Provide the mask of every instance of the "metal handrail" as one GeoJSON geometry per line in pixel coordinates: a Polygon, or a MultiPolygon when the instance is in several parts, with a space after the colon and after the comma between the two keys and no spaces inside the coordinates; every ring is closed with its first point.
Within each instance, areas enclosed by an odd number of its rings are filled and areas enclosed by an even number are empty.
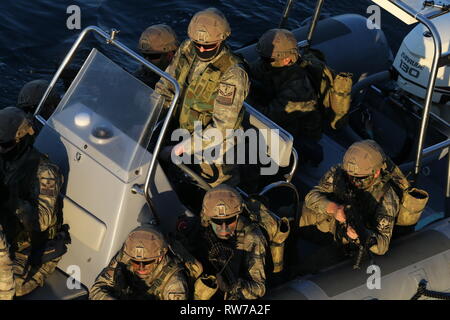
{"type": "Polygon", "coordinates": [[[291,153],[293,157],[293,164],[290,172],[285,176],[286,180],[286,182],[290,183],[297,169],[299,156],[298,157],[298,153],[294,147],[292,147],[292,149],[291,153]]]}
{"type": "Polygon", "coordinates": [[[306,39],[309,46],[311,46],[312,42],[312,38],[318,21],[320,17],[321,10],[324,2],[324,0],[319,0],[316,2],[316,6],[315,8],[313,17],[311,20],[311,22],[309,30],[307,35],[307,39],[306,39]]]}
{"type": "Polygon", "coordinates": [[[416,12],[408,5],[402,2],[396,2],[395,5],[405,12],[412,16],[426,27],[431,33],[434,44],[434,53],[432,65],[430,72],[430,76],[427,87],[427,91],[423,111],[422,119],[417,147],[416,158],[414,170],[414,176],[413,183],[416,184],[420,170],[422,156],[422,152],[424,144],[426,131],[428,125],[429,115],[432,99],[434,89],[437,76],[438,66],[439,59],[441,55],[442,47],[440,36],[434,24],[422,14],[416,12]]]}
{"type": "Polygon", "coordinates": [[[133,51],[119,41],[115,39],[115,35],[119,32],[113,28],[110,34],[95,26],[88,26],[82,31],[59,67],[52,79],[48,87],[40,101],[38,106],[34,114],[39,121],[45,125],[46,121],[40,116],[38,114],[49,94],[55,85],[61,74],[85,37],[91,32],[95,32],[105,39],[107,44],[112,44],[146,67],[169,81],[174,86],[174,97],[171,103],[162,127],[161,132],[156,143],[145,181],[143,193],[140,189],[143,186],[133,186],[132,192],[138,194],[143,194],[155,217],[157,217],[156,209],[151,200],[149,193],[149,187],[151,179],[156,167],[156,161],[171,118],[180,94],[180,88],[178,82],[171,76],[167,73],[161,70],[133,51]]]}
{"type": "Polygon", "coordinates": [[[268,192],[276,188],[283,187],[287,187],[294,191],[296,208],[294,215],[295,213],[294,221],[295,219],[295,225],[297,226],[299,225],[300,213],[300,199],[297,188],[290,182],[281,181],[277,181],[270,184],[263,188],[263,189],[258,195],[261,197],[265,195],[268,192]]]}

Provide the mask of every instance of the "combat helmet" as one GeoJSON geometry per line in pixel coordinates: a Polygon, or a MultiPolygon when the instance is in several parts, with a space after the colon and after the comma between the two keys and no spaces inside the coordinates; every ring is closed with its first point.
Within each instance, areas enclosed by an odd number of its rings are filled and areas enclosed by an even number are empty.
{"type": "Polygon", "coordinates": [[[220,185],[208,191],[204,196],[201,214],[202,225],[206,227],[211,219],[227,219],[239,215],[243,210],[243,200],[241,196],[238,191],[231,187],[226,185],[220,185]]]}
{"type": "Polygon", "coordinates": [[[142,226],[133,230],[129,235],[124,245],[124,252],[126,256],[135,261],[144,262],[164,257],[168,250],[168,245],[163,236],[160,232],[153,227],[149,226],[142,226]]]}
{"type": "Polygon", "coordinates": [[[227,20],[221,11],[215,8],[209,8],[196,13],[192,18],[189,24],[188,29],[188,35],[191,40],[200,44],[204,44],[205,45],[217,43],[224,40],[230,36],[231,32],[229,24],[227,20]]]}
{"type": "MultiPolygon", "coordinates": [[[[41,79],[37,79],[39,80],[34,80],[27,83],[22,87],[18,96],[17,107],[27,112],[34,112],[34,110],[38,105],[46,90],[49,85],[48,81],[41,79]]],[[[51,90],[46,100],[45,105],[50,106],[56,106],[59,102],[59,97],[55,90],[51,90]]]]}
{"type": "Polygon", "coordinates": [[[177,50],[179,43],[177,37],[175,33],[171,27],[165,24],[157,24],[149,27],[142,33],[140,37],[138,46],[139,50],[142,54],[152,54],[165,53],[177,50]]]}
{"type": "Polygon", "coordinates": [[[380,169],[386,168],[385,158],[385,154],[379,145],[374,140],[365,140],[353,143],[348,149],[344,156],[342,166],[349,176],[360,177],[372,175],[380,169]]]}
{"type": "Polygon", "coordinates": [[[272,66],[276,67],[278,66],[282,66],[281,61],[286,58],[290,57],[294,63],[297,61],[299,54],[297,45],[297,41],[293,33],[288,30],[284,29],[271,29],[264,33],[259,40],[257,44],[257,50],[261,57],[271,59],[272,63],[272,66]]]}
{"type": "Polygon", "coordinates": [[[34,135],[34,131],[31,120],[26,116],[25,112],[20,109],[16,107],[8,107],[0,110],[0,148],[2,152],[6,152],[14,147],[23,138],[27,135],[34,135]]]}

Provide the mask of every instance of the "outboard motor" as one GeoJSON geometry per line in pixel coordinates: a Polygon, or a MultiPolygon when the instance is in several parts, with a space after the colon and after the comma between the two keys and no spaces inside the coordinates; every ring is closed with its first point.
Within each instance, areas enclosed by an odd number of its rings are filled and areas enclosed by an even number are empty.
{"type": "MultiPolygon", "coordinates": [[[[417,100],[425,99],[430,72],[433,60],[434,44],[431,34],[424,25],[418,24],[404,39],[392,66],[398,73],[397,83],[400,89],[413,96],[417,100]]],[[[448,15],[442,15],[432,20],[440,35],[442,46],[442,53],[437,74],[436,83],[433,96],[433,104],[432,111],[450,123],[450,90],[450,20],[448,15]]]]}

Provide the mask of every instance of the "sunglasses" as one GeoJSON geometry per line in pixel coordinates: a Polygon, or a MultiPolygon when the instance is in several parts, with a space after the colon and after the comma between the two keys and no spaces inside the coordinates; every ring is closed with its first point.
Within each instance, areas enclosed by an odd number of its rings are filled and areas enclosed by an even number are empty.
{"type": "Polygon", "coordinates": [[[0,148],[4,149],[8,149],[12,147],[16,144],[16,141],[14,140],[9,141],[0,143],[0,148]]]}
{"type": "Polygon", "coordinates": [[[362,176],[350,176],[349,174],[349,179],[356,181],[364,181],[372,177],[372,175],[362,176]]]}
{"type": "Polygon", "coordinates": [[[144,57],[148,60],[157,60],[161,58],[163,54],[164,53],[154,53],[150,54],[144,54],[144,57]]]}
{"type": "Polygon", "coordinates": [[[203,48],[204,51],[211,51],[215,49],[215,47],[216,49],[219,43],[211,44],[210,45],[200,44],[196,42],[193,42],[195,46],[199,49],[203,48]]]}
{"type": "Polygon", "coordinates": [[[138,267],[145,268],[145,267],[150,265],[156,263],[157,259],[151,259],[153,260],[145,261],[141,261],[131,260],[131,264],[136,267],[138,267]]]}
{"type": "Polygon", "coordinates": [[[235,222],[236,222],[238,216],[234,216],[229,218],[223,219],[211,218],[211,222],[217,225],[221,225],[225,223],[225,225],[229,225],[234,223],[235,222]]]}

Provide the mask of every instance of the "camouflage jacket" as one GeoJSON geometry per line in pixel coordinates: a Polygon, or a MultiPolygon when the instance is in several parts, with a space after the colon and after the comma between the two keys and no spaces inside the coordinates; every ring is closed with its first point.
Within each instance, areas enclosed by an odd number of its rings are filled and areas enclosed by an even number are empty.
{"type": "Polygon", "coordinates": [[[0,300],[10,300],[14,297],[15,293],[15,287],[12,262],[9,256],[9,250],[5,235],[0,224],[0,300]]]}
{"type": "MultiPolygon", "coordinates": [[[[370,251],[376,254],[381,255],[385,254],[388,250],[393,231],[395,220],[398,214],[400,205],[398,196],[391,185],[385,187],[385,183],[391,183],[383,178],[383,174],[374,185],[367,190],[357,193],[357,199],[349,204],[358,208],[357,213],[362,215],[368,230],[376,240],[376,244],[370,247],[370,251]]],[[[329,231],[335,235],[339,224],[334,218],[327,214],[326,209],[330,201],[344,205],[348,205],[348,197],[349,189],[347,179],[344,172],[340,164],[332,167],[322,178],[318,186],[314,187],[305,197],[305,206],[313,211],[316,216],[315,223],[321,231],[329,231]]],[[[346,243],[349,239],[344,238],[342,240],[346,243]]]]}
{"type": "Polygon", "coordinates": [[[257,225],[249,222],[247,218],[240,216],[236,230],[237,246],[237,250],[243,252],[243,258],[241,263],[240,272],[238,275],[238,284],[235,290],[231,294],[231,298],[244,299],[254,299],[261,298],[265,293],[265,282],[266,278],[265,271],[265,262],[267,243],[263,233],[257,225]]]}
{"type": "Polygon", "coordinates": [[[59,194],[63,179],[57,166],[51,163],[48,158],[31,147],[27,147],[19,157],[8,161],[0,157],[1,196],[0,211],[1,209],[0,221],[9,246],[9,251],[13,266],[15,293],[17,297],[27,294],[36,288],[43,285],[45,280],[54,270],[61,257],[66,251],[66,245],[70,240],[66,229],[61,230],[62,219],[60,199],[59,194]]]}
{"type": "MultiPolygon", "coordinates": [[[[235,238],[225,241],[221,240],[217,240],[228,247],[233,249],[234,253],[232,259],[229,261],[228,266],[233,274],[236,282],[231,291],[227,292],[226,299],[233,300],[243,300],[256,299],[262,297],[265,293],[265,283],[266,279],[265,270],[265,262],[267,243],[265,237],[257,224],[250,222],[250,220],[241,215],[239,218],[235,233],[235,238]]],[[[206,264],[206,272],[211,272],[207,267],[206,264]]],[[[205,231],[214,234],[212,230],[205,231]]],[[[218,272],[217,267],[212,272],[218,272]]],[[[208,246],[207,250],[211,249],[208,246]]]]}
{"type": "Polygon", "coordinates": [[[150,276],[144,279],[138,278],[130,269],[129,259],[124,253],[122,248],[110,262],[108,266],[100,273],[90,290],[89,299],[94,300],[134,299],[139,300],[184,300],[188,299],[188,286],[185,274],[182,267],[173,256],[166,255],[150,276]]]}
{"type": "Polygon", "coordinates": [[[296,137],[301,136],[316,139],[320,138],[322,130],[322,123],[321,114],[318,108],[317,101],[317,95],[307,75],[307,73],[300,65],[299,61],[292,65],[279,68],[271,67],[259,59],[250,66],[250,74],[252,82],[251,91],[249,97],[249,102],[272,120],[280,125],[296,137]]]}
{"type": "MultiPolygon", "coordinates": [[[[194,135],[194,121],[200,121],[204,131],[201,137],[201,148],[211,147],[223,143],[208,134],[208,129],[216,129],[226,138],[226,129],[238,129],[241,125],[243,114],[242,106],[249,90],[249,82],[247,73],[240,65],[241,60],[225,45],[219,54],[210,61],[202,61],[198,59],[191,40],[188,39],[181,44],[166,71],[178,81],[181,91],[176,117],[178,118],[178,127],[185,129],[194,135]]],[[[154,90],[165,98],[166,108],[173,99],[174,92],[170,83],[165,79],[161,78],[154,90]]],[[[191,148],[192,152],[198,151],[191,148]]],[[[192,145],[192,148],[199,148],[192,145]]]]}
{"type": "Polygon", "coordinates": [[[41,242],[55,238],[62,217],[59,193],[63,182],[63,178],[57,166],[49,161],[46,157],[30,146],[19,158],[12,161],[6,161],[0,158],[1,196],[1,208],[2,214],[0,218],[12,251],[26,254],[28,247],[41,244],[34,241],[41,242]]]}

